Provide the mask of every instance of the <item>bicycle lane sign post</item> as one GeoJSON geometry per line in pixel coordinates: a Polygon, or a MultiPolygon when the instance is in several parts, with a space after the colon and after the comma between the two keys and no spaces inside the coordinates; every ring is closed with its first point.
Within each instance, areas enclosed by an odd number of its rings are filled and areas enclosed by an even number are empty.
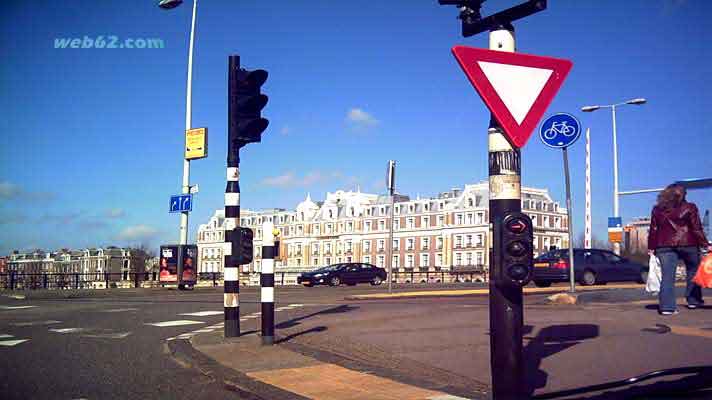
{"type": "Polygon", "coordinates": [[[575,280],[574,265],[572,208],[567,148],[574,143],[580,137],[581,131],[581,125],[577,118],[570,114],[564,113],[558,113],[549,117],[541,124],[539,132],[540,137],[543,143],[548,146],[554,148],[561,148],[563,155],[566,190],[566,198],[568,219],[569,253],[570,283],[570,289],[571,293],[575,293],[575,280]]]}

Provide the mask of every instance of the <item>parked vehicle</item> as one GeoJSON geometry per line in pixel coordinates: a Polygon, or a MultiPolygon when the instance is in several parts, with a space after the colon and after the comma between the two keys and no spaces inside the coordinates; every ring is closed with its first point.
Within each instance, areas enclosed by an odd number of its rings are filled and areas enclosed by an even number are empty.
{"type": "Polygon", "coordinates": [[[338,286],[342,283],[349,285],[354,285],[360,283],[370,283],[373,285],[379,285],[386,279],[387,274],[385,269],[366,263],[339,263],[320,268],[310,272],[300,274],[297,278],[297,283],[310,287],[315,285],[326,284],[333,286],[338,286]]]}
{"type": "MultiPolygon", "coordinates": [[[[594,249],[574,249],[574,279],[584,285],[602,284],[607,282],[620,281],[631,281],[643,283],[647,280],[648,266],[636,263],[619,256],[608,250],[594,249]]],[[[549,286],[554,282],[568,282],[570,270],[568,249],[558,249],[542,254],[534,260],[533,269],[533,280],[536,286],[543,287],[549,286]]]]}

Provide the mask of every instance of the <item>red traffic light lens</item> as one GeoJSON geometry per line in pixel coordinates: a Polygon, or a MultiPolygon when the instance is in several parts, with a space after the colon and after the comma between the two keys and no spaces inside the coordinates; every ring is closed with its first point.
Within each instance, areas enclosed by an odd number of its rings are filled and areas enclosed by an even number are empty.
{"type": "Polygon", "coordinates": [[[511,232],[516,234],[520,234],[526,231],[528,227],[527,222],[520,218],[515,218],[507,223],[507,229],[511,232]]]}

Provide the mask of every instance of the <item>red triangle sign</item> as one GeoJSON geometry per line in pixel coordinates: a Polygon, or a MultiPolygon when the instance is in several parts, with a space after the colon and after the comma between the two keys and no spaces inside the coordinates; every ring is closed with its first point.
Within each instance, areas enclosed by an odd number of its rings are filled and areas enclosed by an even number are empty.
{"type": "Polygon", "coordinates": [[[451,50],[466,75],[503,129],[508,139],[512,145],[519,148],[525,145],[549,105],[558,91],[573,65],[569,60],[469,47],[455,46],[451,50]]]}

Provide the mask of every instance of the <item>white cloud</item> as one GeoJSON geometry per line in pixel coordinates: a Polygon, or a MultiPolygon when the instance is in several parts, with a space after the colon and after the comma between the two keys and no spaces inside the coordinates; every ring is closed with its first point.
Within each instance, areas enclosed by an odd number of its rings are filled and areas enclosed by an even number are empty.
{"type": "Polygon", "coordinates": [[[280,187],[284,188],[291,187],[306,187],[325,182],[340,176],[338,172],[334,172],[330,174],[325,174],[319,171],[313,171],[308,173],[302,177],[297,176],[292,170],[277,176],[264,178],[261,183],[266,186],[280,187]]]}
{"type": "Polygon", "coordinates": [[[7,182],[0,182],[0,198],[7,199],[17,197],[22,193],[18,185],[7,182]]]}
{"type": "Polygon", "coordinates": [[[118,240],[135,241],[139,241],[151,239],[157,236],[160,233],[157,229],[150,226],[144,225],[134,225],[126,228],[117,235],[116,238],[118,240]]]}
{"type": "Polygon", "coordinates": [[[362,128],[360,129],[371,127],[379,124],[381,122],[372,115],[368,113],[360,108],[351,108],[347,113],[346,120],[349,125],[354,128],[362,128]]]}
{"type": "Polygon", "coordinates": [[[125,210],[120,208],[111,208],[113,209],[109,209],[105,212],[105,216],[109,218],[117,219],[125,216],[126,214],[125,210]]]}

